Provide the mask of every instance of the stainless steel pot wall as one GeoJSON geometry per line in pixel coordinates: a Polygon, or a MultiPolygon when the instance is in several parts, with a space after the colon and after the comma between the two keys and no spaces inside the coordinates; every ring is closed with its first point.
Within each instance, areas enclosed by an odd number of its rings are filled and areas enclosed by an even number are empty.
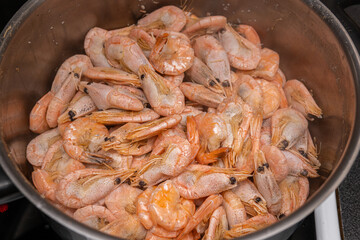
{"type": "MultiPolygon", "coordinates": [[[[289,79],[301,79],[313,92],[315,99],[324,111],[324,119],[313,121],[310,125],[311,132],[321,147],[320,159],[322,166],[319,172],[321,177],[317,179],[311,179],[311,192],[307,204],[290,216],[271,226],[246,237],[248,239],[258,239],[269,238],[291,227],[313,211],[341,182],[349,170],[359,150],[359,112],[356,108],[359,98],[359,58],[353,45],[345,30],[329,11],[318,1],[300,0],[229,0],[219,1],[193,0],[188,7],[198,16],[215,15],[219,14],[226,16],[229,22],[250,24],[257,30],[264,45],[278,52],[281,58],[280,67],[289,79]]],[[[37,193],[30,180],[31,169],[25,158],[25,146],[34,135],[28,129],[28,116],[32,107],[39,98],[49,90],[57,69],[64,60],[74,54],[83,52],[83,42],[86,32],[92,27],[96,26],[108,29],[119,28],[136,22],[143,14],[140,10],[144,8],[149,12],[164,5],[171,4],[183,7],[180,1],[160,0],[155,1],[141,0],[34,0],[26,3],[14,17],[1,34],[0,57],[0,94],[1,98],[0,105],[1,114],[0,118],[2,142],[1,147],[1,165],[14,183],[27,198],[47,215],[61,226],[76,232],[64,237],[82,236],[86,238],[105,239],[110,237],[76,222],[53,207],[37,193]]]]}

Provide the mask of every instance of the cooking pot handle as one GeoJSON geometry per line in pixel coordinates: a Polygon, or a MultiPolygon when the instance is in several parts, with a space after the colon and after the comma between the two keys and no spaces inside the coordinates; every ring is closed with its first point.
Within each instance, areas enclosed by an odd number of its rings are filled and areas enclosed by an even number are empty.
{"type": "Polygon", "coordinates": [[[344,27],[345,28],[352,39],[359,53],[360,53],[360,25],[359,25],[343,10],[346,8],[353,5],[359,5],[359,0],[322,0],[323,4],[325,4],[333,13],[339,20],[344,27]]]}
{"type": "Polygon", "coordinates": [[[15,186],[8,177],[5,173],[1,167],[0,168],[0,205],[16,200],[23,197],[23,195],[19,192],[15,186]]]}

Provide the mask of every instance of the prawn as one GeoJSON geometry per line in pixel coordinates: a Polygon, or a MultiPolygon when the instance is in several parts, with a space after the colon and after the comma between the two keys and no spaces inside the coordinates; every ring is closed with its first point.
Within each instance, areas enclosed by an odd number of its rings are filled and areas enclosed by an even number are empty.
{"type": "Polygon", "coordinates": [[[134,216],[127,217],[125,221],[122,217],[121,219],[117,219],[108,224],[99,230],[101,231],[114,236],[124,239],[140,240],[144,239],[146,235],[146,231],[143,227],[134,216]]]}
{"type": "Polygon", "coordinates": [[[224,28],[227,22],[227,21],[226,17],[222,16],[210,16],[196,19],[192,18],[194,23],[189,26],[186,27],[182,32],[191,38],[193,38],[197,36],[207,35],[211,35],[219,31],[224,28]]]}
{"type": "Polygon", "coordinates": [[[143,104],[137,97],[125,90],[103,84],[91,82],[87,83],[88,82],[80,82],[80,89],[86,93],[88,93],[91,98],[94,102],[97,108],[104,110],[111,108],[118,108],[126,110],[140,111],[144,108],[143,104]]]}
{"type": "Polygon", "coordinates": [[[297,176],[312,177],[319,177],[319,175],[316,171],[316,167],[312,166],[308,159],[305,158],[300,154],[294,151],[282,151],[282,152],[287,160],[288,164],[289,171],[289,175],[297,176]]]}
{"type": "Polygon", "coordinates": [[[150,52],[153,48],[155,46],[156,40],[155,38],[144,30],[140,28],[135,28],[130,31],[129,37],[135,40],[139,46],[143,51],[146,57],[149,57],[150,53],[150,52]]]}
{"type": "Polygon", "coordinates": [[[183,11],[180,9],[174,6],[165,6],[154,11],[138,21],[137,23],[138,27],[146,29],[162,29],[170,31],[178,32],[185,26],[186,22],[186,17],[183,11]]]}
{"type": "Polygon", "coordinates": [[[204,86],[199,84],[189,82],[185,82],[180,85],[180,89],[186,97],[192,101],[193,101],[206,106],[209,107],[217,108],[218,106],[225,98],[223,95],[214,92],[210,90],[204,86]]]}
{"type": "Polygon", "coordinates": [[[174,88],[170,89],[165,83],[164,78],[159,75],[148,66],[143,64],[139,69],[139,74],[142,81],[142,87],[146,97],[154,111],[163,116],[169,116],[175,114],[180,114],[183,110],[185,106],[185,99],[183,94],[179,88],[174,88]]]}
{"type": "Polygon", "coordinates": [[[145,108],[142,110],[137,112],[133,111],[129,111],[117,109],[110,109],[102,111],[97,111],[92,113],[89,117],[90,119],[95,121],[98,123],[106,125],[116,125],[118,124],[131,122],[132,123],[141,123],[151,121],[159,118],[160,117],[156,112],[149,108],[145,108]]]}
{"type": "Polygon", "coordinates": [[[228,230],[228,223],[226,213],[223,206],[219,206],[212,214],[209,222],[209,226],[205,233],[204,237],[202,238],[205,240],[214,240],[214,239],[218,240],[223,239],[224,232],[228,230]]]}
{"type": "Polygon", "coordinates": [[[57,201],[58,201],[65,206],[72,208],[79,208],[96,203],[107,195],[134,174],[134,170],[127,170],[123,169],[119,170],[111,170],[89,169],[82,169],[73,172],[67,175],[59,181],[56,190],[55,194],[57,201]]]}
{"type": "Polygon", "coordinates": [[[211,70],[216,80],[224,87],[229,87],[231,78],[230,73],[230,65],[227,54],[224,48],[218,40],[212,36],[206,35],[197,38],[194,40],[193,47],[195,52],[195,56],[204,62],[211,70]]]}
{"type": "Polygon", "coordinates": [[[322,116],[322,111],[316,103],[312,96],[304,84],[297,80],[291,80],[287,81],[284,87],[285,94],[288,101],[292,107],[302,113],[307,119],[312,120],[315,118],[313,117],[321,118],[322,116]]]}
{"type": "Polygon", "coordinates": [[[178,75],[184,72],[190,68],[193,62],[194,56],[194,51],[190,44],[189,39],[184,35],[180,33],[165,32],[156,37],[156,42],[150,53],[149,60],[153,67],[159,72],[163,74],[170,75],[178,75]]]}
{"type": "Polygon", "coordinates": [[[53,92],[50,91],[44,95],[40,100],[38,100],[33,108],[30,113],[29,122],[29,129],[35,133],[42,133],[50,129],[50,128],[47,123],[46,118],[46,113],[49,105],[54,96],[53,92]]]}
{"type": "Polygon", "coordinates": [[[258,34],[255,29],[251,26],[250,25],[240,24],[235,29],[236,31],[259,48],[261,48],[261,42],[258,34]]]}
{"type": "Polygon", "coordinates": [[[116,220],[115,216],[106,208],[102,206],[93,205],[89,205],[78,209],[74,212],[73,218],[76,220],[89,226],[96,229],[100,229],[107,225],[115,220],[116,220]]]}
{"type": "Polygon", "coordinates": [[[280,106],[284,106],[287,107],[287,102],[286,98],[283,98],[283,96],[279,90],[279,87],[275,84],[271,82],[261,79],[257,79],[256,81],[260,86],[262,90],[263,94],[263,118],[265,119],[271,117],[274,113],[280,106]]]}
{"type": "Polygon", "coordinates": [[[236,195],[233,191],[229,190],[228,190],[222,193],[222,195],[224,200],[223,203],[224,208],[226,212],[227,220],[229,224],[230,227],[232,227],[237,224],[238,224],[247,220],[247,217],[245,208],[242,202],[240,197],[236,195]]]}
{"type": "Polygon", "coordinates": [[[91,29],[90,29],[86,35],[85,37],[84,44],[84,48],[86,53],[90,58],[92,62],[95,67],[110,67],[110,64],[109,64],[104,52],[104,45],[108,31],[104,29],[96,27],[95,27],[91,29]]]}
{"type": "Polygon", "coordinates": [[[281,150],[274,146],[269,145],[265,145],[261,147],[261,151],[263,152],[271,170],[274,175],[276,181],[279,183],[286,178],[286,177],[289,173],[289,169],[287,160],[281,150]]]}
{"type": "Polygon", "coordinates": [[[110,83],[111,84],[130,85],[136,87],[140,87],[141,83],[137,75],[126,72],[119,69],[114,68],[110,67],[94,67],[86,69],[83,73],[83,77],[84,76],[92,80],[110,83]]]}
{"type": "Polygon", "coordinates": [[[261,58],[260,48],[258,47],[250,41],[240,35],[228,24],[227,24],[223,30],[219,32],[219,37],[222,44],[226,52],[229,59],[230,65],[235,68],[242,70],[250,70],[255,69],[258,65],[261,58]]]}
{"type": "Polygon", "coordinates": [[[280,58],[279,59],[279,54],[272,50],[267,48],[264,48],[260,50],[260,56],[261,56],[260,60],[258,64],[254,70],[246,71],[245,72],[246,74],[250,74],[251,76],[256,77],[267,79],[272,79],[278,71],[280,58]]]}

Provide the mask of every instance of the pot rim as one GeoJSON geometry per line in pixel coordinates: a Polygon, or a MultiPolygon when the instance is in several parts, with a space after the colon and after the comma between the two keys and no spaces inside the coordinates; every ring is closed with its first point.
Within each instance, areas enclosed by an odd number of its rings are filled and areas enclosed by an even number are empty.
{"type": "MultiPolygon", "coordinates": [[[[322,3],[318,0],[302,0],[303,3],[323,19],[342,46],[350,65],[351,71],[354,79],[355,93],[355,105],[354,124],[349,136],[349,139],[342,155],[342,162],[336,166],[328,178],[322,185],[308,200],[306,204],[289,216],[270,226],[237,239],[264,239],[275,235],[291,227],[306,217],[332,193],[340,184],[343,181],[357,157],[360,147],[360,112],[357,108],[360,96],[360,57],[352,40],[345,29],[340,22],[330,10],[322,3]]],[[[119,238],[108,235],[78,222],[70,217],[64,214],[42,197],[38,193],[31,183],[23,175],[15,164],[10,160],[3,136],[1,136],[2,144],[0,144],[0,164],[11,180],[22,193],[39,209],[53,220],[77,233],[85,236],[90,239],[109,239],[114,240],[119,238]]],[[[0,38],[0,62],[1,64],[3,54],[12,38],[13,35],[30,14],[42,4],[46,0],[29,0],[18,10],[5,27],[1,33],[0,38]]]]}

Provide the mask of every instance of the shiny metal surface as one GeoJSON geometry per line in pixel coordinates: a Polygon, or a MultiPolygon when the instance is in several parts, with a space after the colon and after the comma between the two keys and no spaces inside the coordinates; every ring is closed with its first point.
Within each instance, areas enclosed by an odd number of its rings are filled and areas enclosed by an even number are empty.
{"type": "Polygon", "coordinates": [[[108,29],[113,29],[132,24],[144,14],[140,11],[143,7],[149,12],[164,5],[171,4],[190,9],[199,16],[214,15],[218,14],[226,16],[229,22],[250,24],[257,30],[265,47],[273,49],[280,54],[280,66],[289,80],[295,78],[303,81],[307,87],[311,89],[317,102],[324,112],[324,118],[310,123],[311,132],[321,147],[320,159],[322,166],[320,172],[321,178],[311,180],[311,195],[306,205],[293,214],[268,228],[246,236],[247,239],[261,239],[273,236],[292,226],[309,214],[338,186],[349,170],[359,150],[359,112],[356,108],[359,98],[359,58],[351,41],[346,32],[336,19],[320,2],[307,0],[246,0],[241,1],[233,0],[216,1],[196,0],[192,1],[110,0],[33,0],[26,3],[13,18],[1,34],[0,53],[0,120],[2,143],[0,147],[2,159],[1,164],[11,179],[26,197],[46,214],[64,226],[76,232],[76,236],[84,236],[96,239],[108,236],[80,224],[61,213],[53,207],[37,193],[29,180],[31,169],[25,158],[24,150],[26,145],[34,136],[28,129],[28,116],[32,107],[41,96],[48,91],[57,69],[64,60],[74,54],[84,52],[82,46],[86,32],[92,27],[96,26],[108,29]],[[182,2],[192,3],[184,6],[182,2]]]}

